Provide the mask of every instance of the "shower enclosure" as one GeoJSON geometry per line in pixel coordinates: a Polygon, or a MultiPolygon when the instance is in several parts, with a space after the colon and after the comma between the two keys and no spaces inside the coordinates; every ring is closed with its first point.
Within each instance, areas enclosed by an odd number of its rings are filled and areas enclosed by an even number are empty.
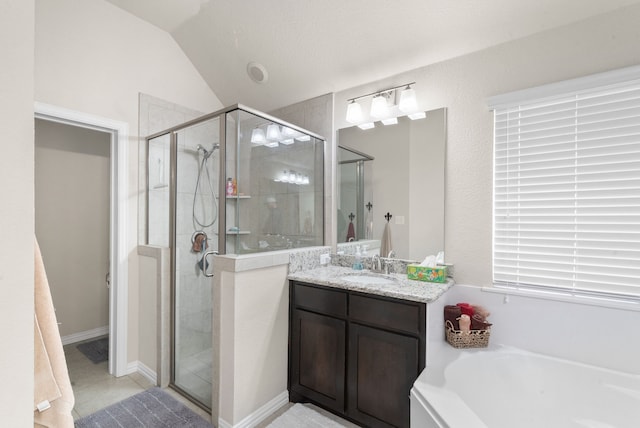
{"type": "Polygon", "coordinates": [[[171,250],[172,341],[170,386],[207,409],[211,406],[212,313],[213,259],[215,254],[241,255],[323,244],[324,140],[319,136],[244,106],[236,105],[147,137],[147,174],[147,243],[151,245],[168,246],[171,250]]]}

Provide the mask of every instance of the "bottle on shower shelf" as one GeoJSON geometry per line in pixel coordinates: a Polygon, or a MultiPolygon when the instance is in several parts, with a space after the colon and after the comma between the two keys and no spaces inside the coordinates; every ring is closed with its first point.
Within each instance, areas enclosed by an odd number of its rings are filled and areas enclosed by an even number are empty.
{"type": "Polygon", "coordinates": [[[234,195],[234,183],[232,178],[230,176],[227,180],[226,187],[226,194],[227,196],[231,196],[234,195]]]}

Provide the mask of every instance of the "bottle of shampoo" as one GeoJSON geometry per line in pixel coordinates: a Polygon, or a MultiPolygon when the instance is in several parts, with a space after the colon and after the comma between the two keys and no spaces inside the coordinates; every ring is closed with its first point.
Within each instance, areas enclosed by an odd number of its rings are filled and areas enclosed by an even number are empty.
{"type": "Polygon", "coordinates": [[[227,196],[231,196],[234,195],[234,188],[233,181],[231,177],[230,176],[227,180],[226,185],[226,194],[227,196]]]}

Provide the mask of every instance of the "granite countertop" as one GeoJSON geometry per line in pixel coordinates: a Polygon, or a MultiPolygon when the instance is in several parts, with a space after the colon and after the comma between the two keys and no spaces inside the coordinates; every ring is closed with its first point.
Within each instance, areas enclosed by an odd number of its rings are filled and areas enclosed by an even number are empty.
{"type": "Polygon", "coordinates": [[[450,288],[455,284],[450,277],[446,283],[437,283],[409,280],[406,274],[384,274],[376,273],[366,269],[358,271],[351,268],[330,265],[322,267],[290,273],[287,279],[342,289],[426,303],[435,301],[450,288]],[[348,276],[362,276],[372,276],[372,283],[348,281],[348,276]],[[376,278],[389,280],[384,283],[376,283],[376,278]]]}

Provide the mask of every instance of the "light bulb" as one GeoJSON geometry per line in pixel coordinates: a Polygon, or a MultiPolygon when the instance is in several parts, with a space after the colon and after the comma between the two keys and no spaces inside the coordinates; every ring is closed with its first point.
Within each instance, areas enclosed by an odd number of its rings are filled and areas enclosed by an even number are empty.
{"type": "Polygon", "coordinates": [[[259,144],[263,144],[266,140],[265,133],[261,128],[257,127],[252,130],[251,141],[251,143],[259,144]]]}
{"type": "Polygon", "coordinates": [[[372,100],[371,109],[370,113],[372,117],[379,118],[385,117],[389,114],[389,110],[386,97],[380,95],[376,95],[372,100]]]}
{"type": "Polygon", "coordinates": [[[398,107],[402,112],[407,113],[417,110],[417,103],[415,91],[408,85],[401,93],[400,99],[398,107]]]}
{"type": "Polygon", "coordinates": [[[346,117],[347,122],[354,124],[359,122],[363,120],[363,116],[362,109],[359,103],[353,100],[348,104],[347,110],[346,117]]]}
{"type": "Polygon", "coordinates": [[[289,177],[288,182],[291,183],[295,183],[296,179],[296,175],[295,171],[291,170],[289,173],[289,177]]]}

